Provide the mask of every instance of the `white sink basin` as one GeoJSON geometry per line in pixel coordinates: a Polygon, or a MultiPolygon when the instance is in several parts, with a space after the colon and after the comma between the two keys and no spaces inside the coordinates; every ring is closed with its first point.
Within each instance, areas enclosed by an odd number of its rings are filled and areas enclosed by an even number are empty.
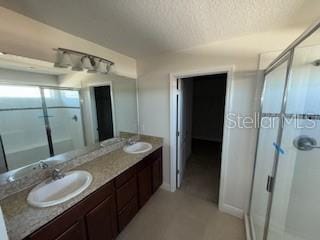
{"type": "Polygon", "coordinates": [[[142,142],[136,142],[138,143],[133,143],[135,144],[125,146],[123,149],[126,153],[137,154],[146,152],[152,149],[152,145],[150,143],[142,142]]]}
{"type": "Polygon", "coordinates": [[[46,207],[53,206],[65,202],[76,196],[86,189],[90,185],[92,181],[92,175],[86,171],[82,171],[72,171],[65,173],[65,177],[54,181],[52,179],[48,179],[44,181],[31,190],[27,198],[27,202],[32,206],[41,208],[46,207]]]}

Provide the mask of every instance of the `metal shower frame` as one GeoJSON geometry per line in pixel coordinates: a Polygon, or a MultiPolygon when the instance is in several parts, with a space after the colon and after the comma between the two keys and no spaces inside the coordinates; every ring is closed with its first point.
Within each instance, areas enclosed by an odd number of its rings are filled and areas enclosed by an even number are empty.
{"type": "MultiPolygon", "coordinates": [[[[260,109],[259,116],[263,115],[262,114],[262,110],[265,91],[265,83],[266,76],[282,64],[287,62],[287,66],[284,86],[281,107],[280,118],[280,122],[278,130],[276,143],[279,147],[281,145],[283,130],[283,122],[285,117],[285,113],[287,105],[288,83],[292,73],[292,66],[294,51],[296,47],[320,28],[320,18],[317,22],[312,25],[304,32],[293,42],[276,58],[270,63],[264,72],[263,89],[262,94],[260,100],[260,109]]],[[[253,223],[251,217],[252,198],[256,167],[257,158],[259,142],[260,130],[260,126],[257,132],[257,140],[255,152],[255,156],[254,167],[252,177],[250,195],[248,216],[250,232],[251,238],[253,239],[254,234],[253,223]]],[[[270,221],[270,215],[272,207],[274,189],[272,187],[268,198],[267,211],[265,221],[263,236],[263,240],[267,240],[268,236],[268,232],[270,221]]],[[[274,154],[272,174],[273,181],[272,185],[274,185],[276,181],[277,172],[279,156],[279,152],[275,150],[274,154]]]]}

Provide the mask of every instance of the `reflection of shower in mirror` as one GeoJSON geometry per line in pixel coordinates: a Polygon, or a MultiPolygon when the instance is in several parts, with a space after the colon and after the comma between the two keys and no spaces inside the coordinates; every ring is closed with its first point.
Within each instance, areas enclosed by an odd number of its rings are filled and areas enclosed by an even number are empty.
{"type": "Polygon", "coordinates": [[[72,121],[73,119],[76,123],[78,120],[78,119],[77,115],[75,115],[72,117],[72,121]]]}
{"type": "Polygon", "coordinates": [[[320,59],[318,59],[312,62],[313,67],[314,66],[319,67],[320,65],[320,59]]]}

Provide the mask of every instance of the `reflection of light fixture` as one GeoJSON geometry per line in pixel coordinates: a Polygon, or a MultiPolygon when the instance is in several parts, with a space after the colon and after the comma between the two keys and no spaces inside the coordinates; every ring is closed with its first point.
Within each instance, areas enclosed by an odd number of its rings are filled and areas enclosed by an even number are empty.
{"type": "Polygon", "coordinates": [[[56,67],[63,68],[67,68],[73,65],[70,57],[69,53],[65,52],[62,52],[58,53],[58,59],[55,64],[54,66],[56,67]]]}
{"type": "Polygon", "coordinates": [[[111,68],[111,64],[108,63],[106,66],[106,71],[103,73],[108,74],[109,73],[111,68]]]}
{"type": "Polygon", "coordinates": [[[91,73],[96,73],[98,72],[99,62],[101,62],[96,60],[96,59],[91,58],[90,60],[92,67],[92,69],[90,69],[86,72],[91,73]]]}
{"type": "Polygon", "coordinates": [[[95,66],[96,72],[103,73],[105,72],[106,63],[100,60],[101,61],[96,62],[96,68],[95,66]]]}
{"type": "Polygon", "coordinates": [[[76,71],[83,71],[84,70],[82,66],[82,64],[83,63],[79,62],[74,65],[73,66],[71,70],[76,71]]]}
{"type": "Polygon", "coordinates": [[[55,49],[57,52],[57,59],[54,65],[55,67],[66,68],[70,66],[72,66],[72,70],[77,71],[81,71],[85,69],[89,71],[86,72],[93,73],[100,73],[107,74],[110,70],[111,66],[115,64],[114,63],[106,59],[88,54],[72,50],[61,48],[55,49]],[[75,55],[76,57],[77,55],[77,61],[70,61],[73,56],[72,60],[74,60],[75,55]]]}

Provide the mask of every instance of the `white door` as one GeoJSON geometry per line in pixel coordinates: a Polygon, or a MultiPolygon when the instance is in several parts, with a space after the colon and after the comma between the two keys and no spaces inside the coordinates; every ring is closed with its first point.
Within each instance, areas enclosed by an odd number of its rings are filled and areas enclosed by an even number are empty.
{"type": "Polygon", "coordinates": [[[177,188],[180,188],[182,181],[184,173],[184,170],[186,162],[186,118],[185,114],[184,97],[184,84],[183,80],[179,79],[177,79],[177,136],[177,169],[177,188]]]}

